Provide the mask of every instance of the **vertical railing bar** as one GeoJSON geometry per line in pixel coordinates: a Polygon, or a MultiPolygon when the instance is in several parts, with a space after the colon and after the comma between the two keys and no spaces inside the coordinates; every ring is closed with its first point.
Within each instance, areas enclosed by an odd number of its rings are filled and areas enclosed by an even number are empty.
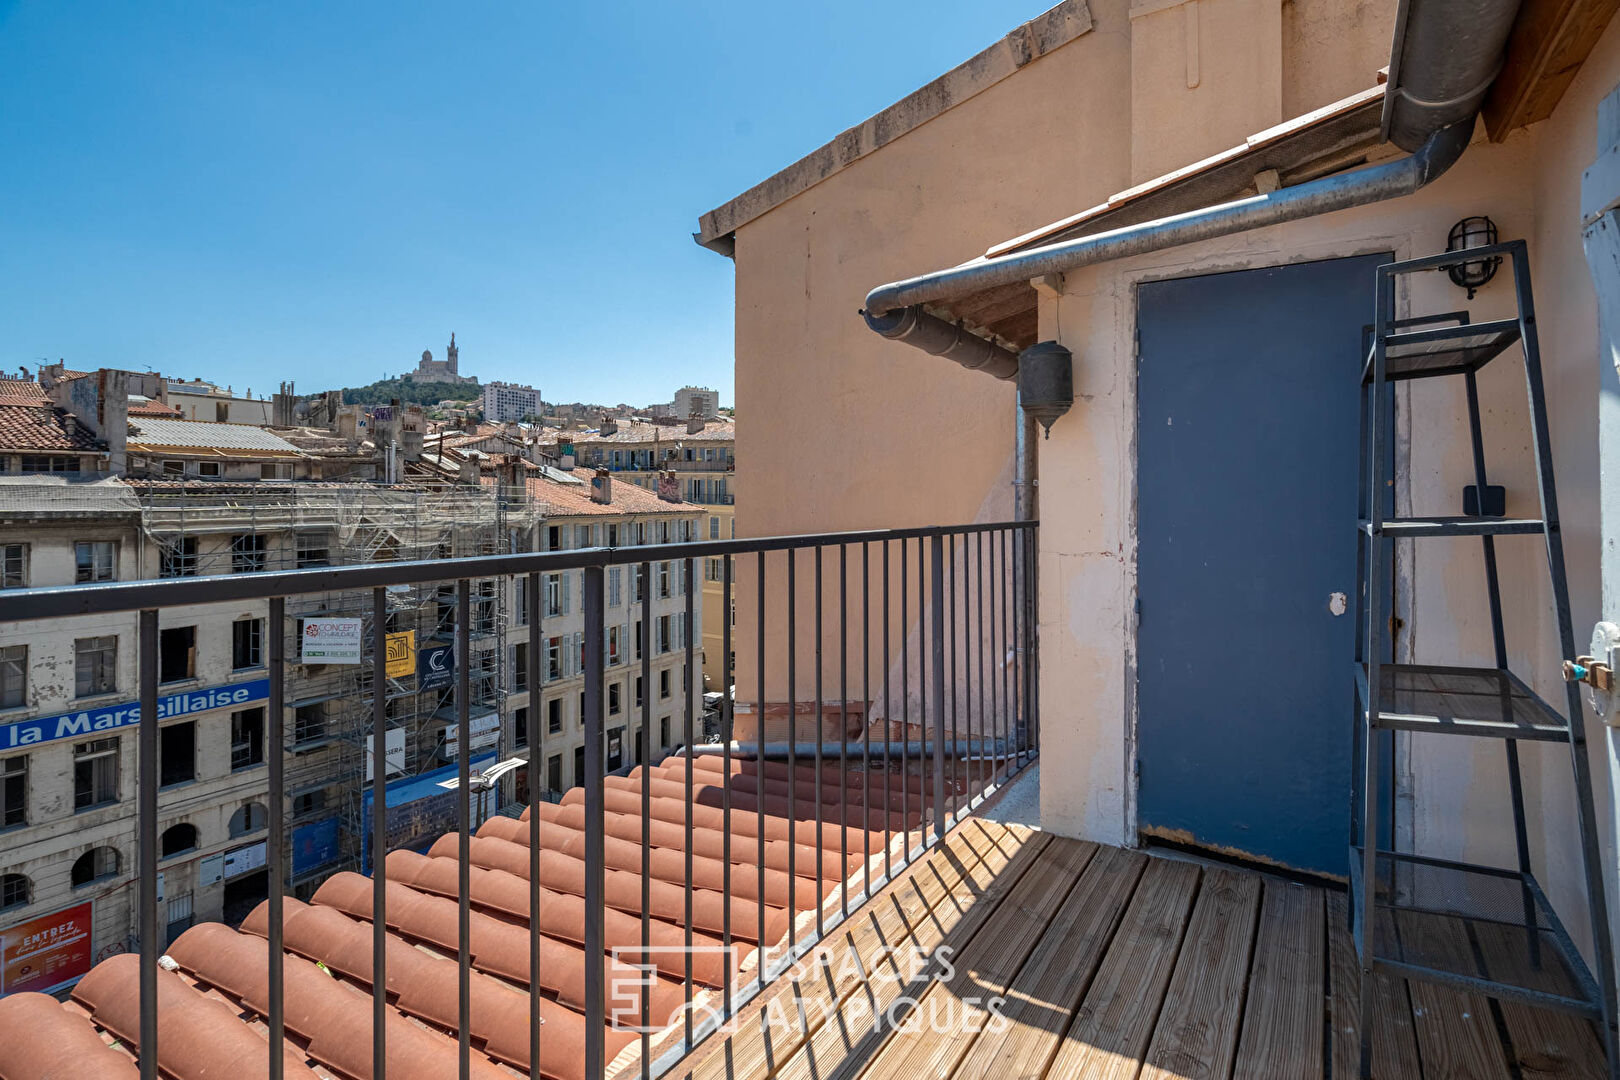
{"type": "Polygon", "coordinates": [[[586,1022],[585,1073],[586,1080],[600,1080],[605,1070],[604,870],[603,697],[604,649],[604,567],[597,563],[583,568],[584,631],[585,703],[584,731],[585,769],[584,783],[585,829],[584,933],[586,1022]]]}
{"type": "Polygon", "coordinates": [[[1002,744],[1000,750],[1000,759],[1003,782],[1015,771],[1011,760],[1010,745],[1013,739],[1015,721],[1014,684],[1013,677],[1017,654],[1012,634],[1011,613],[1015,598],[1013,589],[1015,582],[1011,561],[1011,550],[1006,530],[999,535],[1001,553],[1003,598],[1001,622],[1002,636],[1001,652],[1002,672],[1002,744]]]}
{"type": "Polygon", "coordinates": [[[455,778],[455,826],[460,837],[460,858],[455,859],[455,935],[455,998],[458,1021],[455,1036],[455,1059],[460,1079],[469,1080],[471,1069],[471,1023],[473,1019],[473,987],[470,982],[473,965],[471,902],[473,854],[473,777],[471,773],[471,753],[473,749],[471,661],[473,657],[473,626],[471,622],[471,581],[461,577],[455,584],[455,655],[466,658],[455,666],[455,778]]]}
{"type": "Polygon", "coordinates": [[[823,936],[822,903],[824,870],[823,789],[822,785],[824,712],[823,689],[823,590],[822,546],[818,545],[814,547],[814,581],[815,593],[814,616],[814,655],[815,663],[814,686],[814,725],[816,734],[814,786],[816,854],[815,859],[816,900],[815,917],[815,933],[817,941],[823,936]]]}
{"type": "Polygon", "coordinates": [[[890,595],[891,577],[890,542],[884,539],[882,549],[883,598],[882,603],[883,630],[882,635],[882,662],[884,705],[883,713],[884,727],[884,840],[885,880],[893,879],[891,819],[892,807],[890,778],[893,768],[890,744],[893,714],[891,690],[890,658],[891,654],[890,630],[891,612],[890,595]]]}
{"type": "MultiPolygon", "coordinates": [[[[864,894],[869,898],[871,894],[871,862],[869,846],[871,831],[870,811],[873,794],[870,757],[871,739],[870,614],[870,544],[862,541],[862,620],[863,699],[862,712],[863,736],[862,756],[863,780],[862,852],[864,867],[864,894]]],[[[845,863],[847,869],[848,855],[846,850],[845,863]]]]}
{"type": "MultiPolygon", "coordinates": [[[[929,782],[931,775],[927,758],[930,729],[929,716],[930,692],[928,678],[932,669],[930,665],[930,647],[925,640],[925,622],[928,610],[928,592],[927,585],[928,567],[924,538],[917,537],[917,604],[919,620],[918,680],[919,698],[918,753],[919,783],[919,847],[926,847],[928,834],[929,782]]],[[[936,785],[936,798],[941,789],[936,785]]],[[[939,701],[935,698],[936,709],[939,701]]]]}
{"type": "MultiPolygon", "coordinates": [[[[766,626],[767,588],[766,553],[762,551],[757,554],[757,616],[756,620],[757,710],[754,745],[757,858],[757,895],[756,912],[758,920],[756,966],[759,992],[765,988],[765,862],[764,755],[763,751],[767,735],[766,724],[766,626]]],[[[791,871],[793,843],[788,846],[791,871]]]]}
{"type": "Polygon", "coordinates": [[[988,715],[990,756],[988,762],[989,782],[994,785],[1001,784],[1000,769],[1001,763],[999,733],[1000,704],[997,693],[997,669],[1005,664],[1004,654],[998,647],[996,594],[999,583],[996,553],[999,534],[991,533],[988,545],[990,562],[989,617],[990,627],[987,648],[990,655],[990,677],[989,681],[990,711],[988,715]]]}
{"type": "Polygon", "coordinates": [[[157,815],[159,727],[157,706],[159,670],[158,610],[142,609],[139,614],[139,669],[141,719],[137,736],[137,834],[139,875],[139,1063],[141,1080],[158,1080],[158,1003],[157,970],[162,947],[158,940],[157,853],[157,815]]]}
{"type": "Polygon", "coordinates": [[[903,539],[898,542],[900,555],[900,619],[901,689],[900,701],[902,722],[900,731],[901,743],[901,778],[903,844],[902,865],[909,865],[911,845],[909,776],[910,770],[908,747],[909,737],[910,676],[909,667],[909,543],[903,539]]]}
{"type": "Polygon", "coordinates": [[[978,752],[972,756],[974,783],[981,796],[988,785],[984,765],[985,728],[986,724],[985,663],[986,645],[983,638],[984,628],[984,553],[983,532],[975,535],[975,598],[974,602],[975,624],[974,643],[977,647],[978,716],[978,752]]]}
{"type": "MultiPolygon", "coordinates": [[[[948,608],[947,621],[947,654],[949,658],[949,731],[953,751],[961,733],[958,709],[958,676],[957,657],[958,653],[957,556],[956,534],[949,534],[944,537],[945,545],[948,608]]],[[[946,797],[948,813],[954,814],[958,805],[954,774],[946,797]]],[[[939,754],[940,774],[944,771],[945,754],[942,748],[939,754]]],[[[953,775],[959,763],[952,759],[953,775]]]]}
{"type": "Polygon", "coordinates": [[[790,954],[796,941],[796,895],[791,883],[796,881],[797,815],[796,792],[797,744],[796,681],[796,550],[790,546],[787,550],[787,591],[788,739],[788,788],[787,811],[789,836],[788,855],[789,868],[788,911],[788,945],[790,954]]]}
{"type": "Polygon", "coordinates": [[[947,605],[945,594],[944,536],[937,534],[931,538],[932,634],[931,641],[934,712],[932,761],[934,790],[933,795],[934,841],[942,842],[945,828],[945,795],[944,762],[945,721],[947,705],[945,694],[945,650],[946,644],[945,621],[947,605]]]}
{"type": "MultiPolygon", "coordinates": [[[[642,715],[643,781],[641,789],[641,814],[642,824],[640,932],[644,963],[650,946],[650,807],[652,690],[651,666],[652,626],[652,565],[650,561],[640,564],[642,574],[640,596],[642,607],[641,629],[639,634],[642,671],[642,715]]],[[[640,1021],[641,1065],[643,1078],[651,1078],[650,1041],[650,994],[643,992],[640,997],[641,1011],[640,1021]]]]}
{"type": "Polygon", "coordinates": [[[840,862],[838,876],[840,892],[840,915],[848,918],[848,897],[847,893],[849,842],[848,833],[849,795],[847,747],[848,743],[848,681],[847,544],[839,544],[840,668],[840,703],[839,774],[841,789],[839,797],[840,829],[840,862]]]}
{"type": "Polygon", "coordinates": [[[283,1080],[284,1072],[284,895],[287,885],[287,872],[285,824],[285,726],[284,719],[285,663],[285,597],[275,596],[269,599],[267,615],[269,683],[267,741],[269,747],[268,776],[269,793],[267,869],[269,881],[268,899],[268,1080],[283,1080]]]}
{"type": "Polygon", "coordinates": [[[1040,721],[1040,693],[1039,664],[1040,644],[1038,628],[1039,608],[1039,554],[1038,535],[1033,527],[1025,530],[1029,551],[1029,646],[1030,658],[1029,669],[1031,713],[1030,736],[1030,751],[1032,760],[1039,755],[1040,721]]]}
{"type": "Polygon", "coordinates": [[[540,1070],[540,1019],[537,1001],[540,983],[541,949],[540,918],[541,890],[539,865],[541,781],[546,763],[544,732],[541,715],[544,704],[544,673],[542,581],[538,571],[526,575],[526,605],[529,624],[529,638],[526,676],[529,696],[526,739],[530,758],[528,771],[529,789],[529,961],[531,1005],[529,1011],[529,1067],[532,1074],[540,1070]]]}
{"type": "MultiPolygon", "coordinates": [[[[373,616],[371,672],[372,708],[372,795],[371,849],[373,884],[372,924],[373,936],[372,1021],[373,1025],[372,1068],[374,1080],[386,1080],[387,965],[386,950],[387,935],[386,868],[387,825],[386,808],[387,751],[386,744],[386,590],[382,587],[373,588],[372,609],[373,616]]],[[[464,654],[456,659],[459,667],[465,667],[469,659],[464,654]]],[[[464,847],[458,855],[461,860],[468,858],[468,852],[464,847]]]]}
{"type": "Polygon", "coordinates": [[[456,652],[464,660],[457,664],[456,698],[458,741],[457,753],[458,870],[458,1074],[461,1080],[470,1079],[470,1034],[471,1018],[470,979],[471,961],[470,938],[471,741],[470,720],[471,669],[470,628],[470,579],[460,578],[456,585],[457,624],[456,629],[456,652]]]}
{"type": "MultiPolygon", "coordinates": [[[[683,685],[685,731],[685,784],[686,788],[684,874],[684,1001],[689,1004],[694,996],[692,961],[693,934],[694,814],[694,696],[697,689],[694,665],[694,574],[695,560],[688,556],[682,563],[685,603],[683,617],[684,632],[683,685]]],[[[690,1052],[694,1044],[692,1008],[685,1008],[684,1013],[684,1043],[686,1051],[690,1052]]]]}
{"type": "Polygon", "coordinates": [[[722,975],[723,985],[724,1017],[729,1020],[733,1010],[731,978],[732,973],[731,884],[732,770],[732,741],[734,737],[734,716],[732,654],[732,626],[731,622],[733,559],[729,554],[721,557],[722,579],[722,734],[723,781],[722,794],[723,824],[722,847],[722,941],[724,962],[722,975]]]}
{"type": "Polygon", "coordinates": [[[1024,557],[1022,533],[1016,533],[1012,541],[1016,614],[1014,628],[1018,669],[1015,680],[1018,692],[1015,737],[1015,771],[1021,771],[1024,764],[1024,748],[1028,722],[1027,669],[1027,561],[1024,557]]]}

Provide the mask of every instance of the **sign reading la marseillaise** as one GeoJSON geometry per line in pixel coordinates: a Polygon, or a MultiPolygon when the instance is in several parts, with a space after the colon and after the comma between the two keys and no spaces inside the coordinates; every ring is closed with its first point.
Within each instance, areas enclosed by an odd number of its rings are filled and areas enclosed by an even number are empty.
{"type": "MultiPolygon", "coordinates": [[[[0,727],[0,751],[7,750],[132,726],[140,722],[141,705],[135,701],[18,722],[0,727]]],[[[163,696],[158,699],[157,712],[159,720],[220,708],[241,706],[268,699],[268,678],[163,696]]]]}

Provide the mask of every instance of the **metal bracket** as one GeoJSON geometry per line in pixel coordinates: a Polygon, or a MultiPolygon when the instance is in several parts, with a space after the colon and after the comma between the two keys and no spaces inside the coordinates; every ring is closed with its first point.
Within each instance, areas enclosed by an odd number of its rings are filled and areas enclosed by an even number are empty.
{"type": "Polygon", "coordinates": [[[1595,712],[1610,726],[1620,726],[1620,683],[1615,674],[1617,655],[1620,651],[1620,626],[1609,622],[1599,622],[1594,627],[1591,644],[1591,654],[1564,661],[1563,672],[1566,681],[1586,683],[1589,687],[1589,698],[1595,712]]]}

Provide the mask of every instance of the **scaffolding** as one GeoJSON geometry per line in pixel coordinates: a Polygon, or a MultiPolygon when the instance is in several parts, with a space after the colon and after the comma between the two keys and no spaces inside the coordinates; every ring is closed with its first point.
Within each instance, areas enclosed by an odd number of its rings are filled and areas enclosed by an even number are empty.
{"type": "MultiPolygon", "coordinates": [[[[404,484],[259,482],[251,484],[136,484],[146,536],[158,546],[162,574],[176,576],[417,560],[433,560],[531,550],[536,527],[547,509],[524,488],[427,483],[404,484]]],[[[374,633],[374,597],[368,590],[301,595],[288,599],[282,635],[287,658],[286,704],[290,712],[287,784],[297,825],[301,795],[319,799],[309,817],[338,817],[341,856],[317,869],[319,876],[356,866],[364,846],[368,744],[376,698],[370,656],[374,633]],[[301,620],[313,617],[356,617],[362,624],[363,657],[359,665],[306,665],[297,662],[301,620]]],[[[455,722],[454,686],[424,688],[415,670],[386,678],[382,691],[387,731],[403,731],[403,761],[390,753],[387,733],[379,755],[392,776],[418,776],[454,762],[453,754],[477,752],[450,744],[444,734],[455,722]]],[[[511,615],[506,577],[471,581],[470,656],[455,659],[468,670],[475,716],[494,714],[504,747],[511,680],[505,634],[511,615]]],[[[385,588],[386,633],[410,632],[418,649],[454,642],[456,609],[454,583],[385,588]]]]}

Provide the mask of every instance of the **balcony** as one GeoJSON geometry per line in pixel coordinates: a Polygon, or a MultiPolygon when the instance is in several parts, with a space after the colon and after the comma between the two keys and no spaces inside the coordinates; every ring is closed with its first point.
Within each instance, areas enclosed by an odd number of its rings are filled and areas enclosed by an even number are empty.
{"type": "MultiPolygon", "coordinates": [[[[157,612],[169,606],[267,599],[272,620],[286,618],[285,600],[312,592],[369,591],[381,612],[388,587],[455,581],[458,648],[467,655],[471,579],[514,575],[538,612],[543,573],[584,570],[585,642],[603,642],[607,567],[721,558],[725,601],[738,600],[738,700],[724,703],[719,745],[697,745],[697,701],[676,705],[678,751],[614,768],[612,730],[629,716],[649,731],[661,703],[653,692],[609,715],[604,648],[586,648],[584,783],[559,793],[537,776],[518,800],[509,786],[480,783],[466,754],[457,759],[456,826],[423,850],[372,845],[362,872],[330,873],[305,903],[276,890],[238,926],[204,922],[160,947],[107,958],[76,983],[66,1005],[36,993],[0,998],[0,1077],[41,1077],[66,1054],[77,1075],[199,1078],[265,1054],[271,1077],[697,1078],[919,1077],[1353,1076],[1359,1060],[1362,998],[1342,890],[1240,868],[1071,840],[1029,828],[1040,776],[1033,603],[1025,588],[1034,524],[975,526],[602,549],[0,593],[0,620],[42,621],[70,613],[139,612],[143,711],[155,712],[157,612]]],[[[1379,973],[1370,987],[1376,1077],[1441,1077],[1463,1061],[1483,1075],[1600,1077],[1605,1063],[1595,1030],[1581,1018],[1379,973]]],[[[161,942],[157,873],[157,729],[138,724],[138,941],[161,942]]],[[[1390,931],[1408,951],[1447,949],[1491,975],[1522,957],[1502,925],[1479,921],[1452,941],[1417,915],[1390,931]]],[[[269,754],[269,879],[288,882],[285,759],[269,754]]],[[[286,635],[270,634],[269,745],[285,745],[286,635]]],[[[568,739],[531,708],[524,748],[498,751],[546,762],[568,739]]],[[[391,786],[380,774],[367,783],[371,835],[388,835],[391,786]]],[[[453,717],[459,746],[476,746],[468,681],[458,669],[453,717]]],[[[1553,985],[1556,971],[1515,971],[1526,985],[1553,985]]],[[[531,655],[543,655],[544,619],[529,627],[531,655]]],[[[651,651],[643,640],[638,670],[652,689],[651,651]]],[[[690,632],[683,667],[696,672],[690,632]]]]}
{"type": "MultiPolygon", "coordinates": [[[[75,1075],[205,1077],[265,1055],[270,1077],[546,1076],[561,1080],[657,1074],[690,1055],[882,892],[929,866],[929,854],[1037,755],[1031,600],[1025,586],[1037,526],[1023,523],[673,544],[241,574],[0,592],[0,622],[44,628],[56,617],[136,612],[140,713],[121,720],[135,738],[134,951],[108,957],[61,990],[68,1003],[30,992],[0,998],[0,1027],[27,1035],[0,1040],[0,1077],[45,1076],[68,1055],[75,1075]],[[300,677],[289,598],[341,594],[369,599],[372,620],[359,660],[374,686],[385,676],[390,589],[454,584],[455,657],[468,657],[480,615],[472,582],[511,576],[538,612],[544,574],[582,570],[585,659],[581,783],[554,800],[549,779],[485,781],[467,752],[456,756],[455,827],[425,849],[390,848],[393,761],[362,780],[356,753],[344,756],[365,839],[359,871],[330,873],[304,901],[286,895],[293,867],[287,780],[289,681],[300,677]],[[205,922],[179,933],[161,911],[160,868],[176,889],[176,864],[159,861],[158,727],[137,717],[159,715],[158,624],[163,609],[257,601],[267,608],[266,786],[268,898],[237,925],[205,922]],[[647,636],[629,669],[647,689],[638,703],[616,684],[605,651],[607,570],[681,559],[693,581],[699,559],[721,559],[724,600],[750,612],[723,644],[748,670],[725,673],[746,695],[722,707],[720,743],[697,746],[703,711],[698,693],[662,693],[647,636]],[[672,710],[671,753],[645,754],[626,741],[634,721],[650,739],[659,713],[672,710]]],[[[498,754],[546,763],[572,746],[532,707],[521,750],[502,721],[498,754]]],[[[466,666],[452,676],[454,745],[475,750],[489,733],[466,666]]],[[[377,696],[348,730],[328,733],[350,747],[410,713],[377,696]]],[[[700,589],[685,598],[682,670],[696,688],[700,589]]],[[[512,630],[527,635],[529,657],[544,656],[545,619],[512,630]]],[[[655,627],[649,589],[640,601],[642,634],[655,627]]]]}

